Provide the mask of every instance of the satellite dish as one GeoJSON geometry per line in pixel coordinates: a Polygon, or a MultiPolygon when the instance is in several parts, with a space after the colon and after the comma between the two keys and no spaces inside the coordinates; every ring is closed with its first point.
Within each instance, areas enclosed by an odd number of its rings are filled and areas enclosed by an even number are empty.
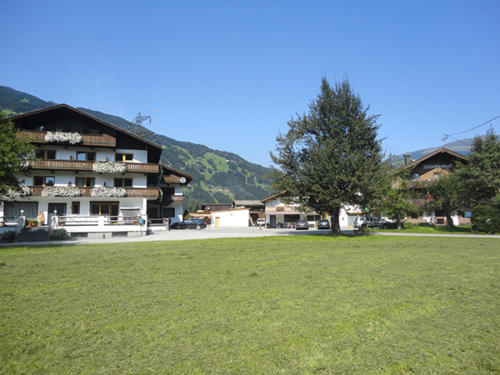
{"type": "Polygon", "coordinates": [[[179,182],[183,184],[187,182],[185,181],[187,181],[185,177],[180,177],[179,181],[181,181],[179,182]]]}

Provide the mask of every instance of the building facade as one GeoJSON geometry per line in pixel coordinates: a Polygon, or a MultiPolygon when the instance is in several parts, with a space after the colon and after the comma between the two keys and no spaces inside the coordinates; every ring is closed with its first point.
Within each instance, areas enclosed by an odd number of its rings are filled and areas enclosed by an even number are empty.
{"type": "Polygon", "coordinates": [[[126,231],[128,226],[141,227],[140,233],[146,230],[148,210],[161,199],[167,201],[165,194],[171,194],[169,214],[175,219],[182,210],[178,205],[183,203],[182,186],[188,183],[186,176],[177,170],[169,171],[169,175],[178,174],[178,180],[170,185],[164,181],[163,174],[168,167],[160,165],[161,146],[65,104],[63,104],[9,118],[18,130],[18,137],[27,139],[36,147],[36,159],[29,162],[29,168],[17,177],[24,192],[3,199],[0,215],[6,220],[23,214],[28,220],[35,220],[44,225],[51,224],[51,216],[57,216],[59,225],[71,232],[90,232],[105,229],[97,227],[107,226],[105,231],[113,232],[126,231]]]}

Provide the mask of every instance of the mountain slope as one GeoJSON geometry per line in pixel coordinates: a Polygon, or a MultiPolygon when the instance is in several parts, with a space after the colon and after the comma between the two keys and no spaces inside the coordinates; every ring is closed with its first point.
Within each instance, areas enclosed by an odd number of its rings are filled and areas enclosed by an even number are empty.
{"type": "MultiPolygon", "coordinates": [[[[159,144],[163,147],[162,162],[175,168],[192,175],[194,180],[186,191],[186,201],[196,199],[199,203],[229,202],[235,199],[262,199],[270,194],[270,181],[266,176],[270,173],[270,169],[247,161],[236,154],[212,149],[206,146],[189,142],[183,142],[155,133],[144,127],[135,125],[120,117],[84,108],[78,108],[98,118],[144,137],[159,144]]],[[[0,111],[7,115],[19,114],[51,106],[57,103],[44,101],[34,96],[0,85],[0,111]]]]}

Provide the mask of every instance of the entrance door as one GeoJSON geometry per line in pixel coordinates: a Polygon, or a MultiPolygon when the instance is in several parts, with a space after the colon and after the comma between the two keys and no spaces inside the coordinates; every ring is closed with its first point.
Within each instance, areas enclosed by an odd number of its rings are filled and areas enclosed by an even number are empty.
{"type": "Polygon", "coordinates": [[[51,219],[53,215],[54,217],[54,211],[57,210],[57,215],[60,216],[66,216],[66,208],[67,204],[65,203],[49,203],[48,206],[48,222],[50,226],[51,224],[51,219]]]}
{"type": "Polygon", "coordinates": [[[220,226],[220,217],[216,217],[216,224],[215,222],[217,228],[218,227],[220,226]]]}
{"type": "Polygon", "coordinates": [[[272,228],[276,228],[276,215],[270,215],[270,227],[272,228]]]}
{"type": "Polygon", "coordinates": [[[54,214],[54,210],[57,210],[57,215],[60,216],[66,216],[66,210],[67,204],[65,203],[49,203],[48,206],[48,213],[49,217],[54,214]]]}
{"type": "Polygon", "coordinates": [[[355,219],[360,215],[358,214],[348,214],[348,227],[351,227],[352,228],[354,224],[355,219]]]}

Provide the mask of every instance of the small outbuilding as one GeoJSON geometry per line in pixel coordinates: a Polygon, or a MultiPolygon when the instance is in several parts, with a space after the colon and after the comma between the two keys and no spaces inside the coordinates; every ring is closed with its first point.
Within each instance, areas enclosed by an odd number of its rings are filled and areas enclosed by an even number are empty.
{"type": "Polygon", "coordinates": [[[250,219],[250,208],[234,208],[230,209],[217,211],[211,211],[211,227],[248,227],[250,219]]]}

